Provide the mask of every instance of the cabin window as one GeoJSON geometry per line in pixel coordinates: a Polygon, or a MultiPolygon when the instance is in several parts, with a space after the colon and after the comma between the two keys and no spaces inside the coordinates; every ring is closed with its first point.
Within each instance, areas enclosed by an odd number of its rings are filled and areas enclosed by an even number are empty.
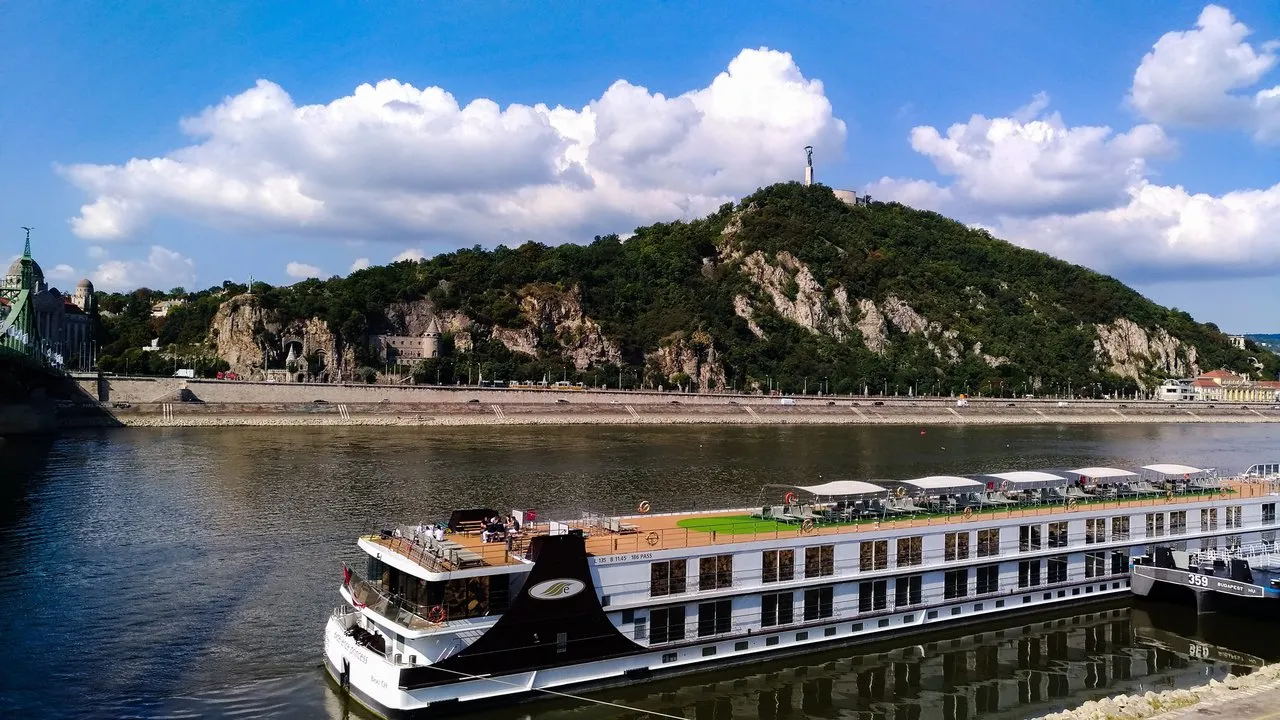
{"type": "Polygon", "coordinates": [[[651,586],[650,591],[651,597],[658,597],[670,595],[681,594],[686,591],[686,583],[687,561],[683,559],[674,560],[651,563],[651,586]]]}
{"type": "Polygon", "coordinates": [[[767,583],[785,581],[790,581],[794,579],[794,550],[767,550],[763,552],[762,582],[767,583]]]}
{"type": "Polygon", "coordinates": [[[685,636],[685,606],[674,606],[650,611],[650,645],[683,640],[685,636]]]}
{"type": "Polygon", "coordinates": [[[732,587],[732,555],[720,555],[718,556],[703,557],[699,559],[699,589],[705,591],[732,587]]]}
{"type": "Polygon", "coordinates": [[[1000,530],[996,528],[986,529],[977,531],[977,557],[992,557],[1000,555],[1000,530]]]}
{"type": "Polygon", "coordinates": [[[1228,529],[1233,528],[1238,528],[1242,527],[1242,506],[1230,506],[1226,508],[1226,526],[1228,529]]]}
{"type": "Polygon", "coordinates": [[[1068,576],[1068,561],[1066,556],[1061,556],[1047,559],[1047,564],[1048,576],[1047,580],[1049,584],[1065,582],[1068,576]]]}
{"type": "Polygon", "coordinates": [[[1201,550],[1216,550],[1217,546],[1217,538],[1211,538],[1203,538],[1201,541],[1201,550]]]}
{"type": "Polygon", "coordinates": [[[901,607],[919,605],[922,601],[922,575],[896,578],[895,597],[895,607],[901,607]]]}
{"type": "Polygon", "coordinates": [[[1187,522],[1186,511],[1175,511],[1169,513],[1169,535],[1186,534],[1187,522]]]}
{"type": "Polygon", "coordinates": [[[1019,526],[1019,546],[1021,552],[1036,551],[1041,548],[1041,526],[1037,524],[1019,526]]]}
{"type": "Polygon", "coordinates": [[[635,620],[633,637],[637,640],[645,640],[648,636],[648,619],[644,617],[640,617],[635,620]]]}
{"type": "Polygon", "coordinates": [[[1210,531],[1218,529],[1218,508],[1209,508],[1205,509],[1201,509],[1200,518],[1201,516],[1201,531],[1210,531]]]}
{"type": "Polygon", "coordinates": [[[1165,519],[1164,513],[1146,513],[1146,537],[1159,537],[1164,535],[1165,519]]]}
{"type": "Polygon", "coordinates": [[[968,585],[968,572],[967,568],[962,568],[944,572],[944,598],[949,599],[963,597],[967,595],[968,585]]]}
{"type": "Polygon", "coordinates": [[[1040,571],[1040,560],[1032,560],[1030,561],[1021,561],[1018,566],[1019,572],[1019,588],[1034,587],[1040,585],[1041,580],[1040,571]]]}
{"type": "Polygon", "coordinates": [[[1085,540],[1086,544],[1091,544],[1106,542],[1106,522],[1105,518],[1091,518],[1085,520],[1085,540]]]}
{"type": "MultiPolygon", "coordinates": [[[[824,618],[830,618],[833,614],[833,586],[806,589],[804,595],[804,619],[808,621],[824,618]]],[[[885,581],[880,581],[883,585],[885,581]]]]}
{"type": "Polygon", "coordinates": [[[1112,518],[1112,532],[1111,537],[1112,541],[1120,541],[1129,539],[1130,535],[1130,520],[1129,516],[1116,516],[1112,518]]]}
{"type": "Polygon", "coordinates": [[[793,604],[794,594],[790,592],[762,595],[762,627],[769,627],[793,623],[793,604]]]}
{"type": "Polygon", "coordinates": [[[1106,574],[1106,554],[1101,551],[1090,552],[1085,554],[1085,578],[1101,577],[1106,574]]]}
{"type": "Polygon", "coordinates": [[[908,567],[922,564],[922,536],[913,536],[897,539],[897,558],[896,562],[898,567],[908,567]]]}
{"type": "Polygon", "coordinates": [[[978,586],[977,591],[979,595],[996,592],[1000,590],[1000,565],[984,565],[978,569],[978,586]]]}
{"type": "Polygon", "coordinates": [[[732,609],[730,600],[725,599],[717,601],[699,604],[698,637],[704,637],[717,634],[729,633],[732,628],[732,609]]]}
{"type": "Polygon", "coordinates": [[[944,560],[949,561],[964,560],[969,558],[969,532],[964,532],[946,533],[944,537],[944,560]]]}
{"type": "Polygon", "coordinates": [[[1068,523],[1064,521],[1048,523],[1048,547],[1053,548],[1058,548],[1067,547],[1068,543],[1068,523]]]}
{"type": "Polygon", "coordinates": [[[859,612],[869,612],[886,609],[887,605],[887,580],[882,580],[860,582],[859,587],[859,612]]]}
{"type": "Polygon", "coordinates": [[[860,543],[860,571],[866,571],[878,570],[887,568],[888,562],[888,540],[876,540],[874,541],[864,541],[860,543]]]}
{"type": "Polygon", "coordinates": [[[805,578],[832,576],[834,572],[834,545],[824,545],[805,548],[805,578]]]}
{"type": "Polygon", "coordinates": [[[1276,523],[1276,503],[1266,503],[1262,505],[1262,523],[1265,525],[1272,525],[1276,523]]]}

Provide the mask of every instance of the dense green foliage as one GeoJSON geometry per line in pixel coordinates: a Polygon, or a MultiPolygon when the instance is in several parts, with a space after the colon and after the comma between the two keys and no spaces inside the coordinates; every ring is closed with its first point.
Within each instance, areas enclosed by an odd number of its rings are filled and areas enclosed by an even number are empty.
{"type": "MultiPolygon", "coordinates": [[[[378,366],[368,349],[368,336],[389,331],[386,309],[390,303],[429,298],[440,309],[462,311],[475,322],[472,352],[456,353],[445,337],[446,356],[414,368],[418,381],[447,383],[469,378],[579,380],[598,385],[670,382],[644,371],[645,357],[672,333],[702,331],[711,337],[729,384],[740,389],[754,385],[790,392],[827,388],[832,392],[1007,393],[1066,391],[1067,386],[1089,394],[1135,391],[1136,384],[1101,371],[1094,349],[1097,324],[1128,318],[1151,333],[1158,327],[1197,350],[1200,367],[1246,369],[1250,355],[1262,361],[1269,377],[1275,377],[1277,358],[1254,344],[1237,351],[1215,326],[1197,323],[1186,313],[1156,305],[1114,279],[1008,243],[938,215],[891,203],[852,207],[837,200],[827,188],[774,185],[702,219],[643,227],[625,241],[611,234],[586,245],[475,248],[358,271],[345,278],[304,281],[288,287],[254,286],[263,306],[286,319],[322,318],[343,341],[357,348],[360,364],[378,366]],[[880,356],[868,350],[855,329],[842,338],[809,330],[781,317],[742,271],[740,258],[757,250],[771,260],[784,250],[809,267],[834,309],[834,290],[844,288],[857,320],[856,300],[899,298],[931,322],[958,333],[950,343],[961,350],[958,362],[940,358],[938,337],[904,334],[890,326],[888,350],[880,356]],[[519,328],[530,321],[521,314],[520,292],[535,283],[581,289],[583,309],[621,349],[625,367],[607,366],[575,374],[553,342],[543,342],[539,359],[515,354],[487,335],[493,326],[519,328]],[[737,295],[751,296],[765,340],[756,337],[732,306],[737,295]],[[1007,358],[1007,363],[992,368],[971,350],[979,342],[983,354],[1007,358]]],[[[213,288],[186,296],[190,302],[161,320],[149,317],[150,304],[161,295],[147,291],[104,298],[103,307],[120,313],[106,323],[103,351],[117,356],[158,336],[164,344],[193,345],[202,341],[218,303],[240,288],[213,288]]],[[[783,289],[792,299],[799,290],[793,277],[783,289]]]]}

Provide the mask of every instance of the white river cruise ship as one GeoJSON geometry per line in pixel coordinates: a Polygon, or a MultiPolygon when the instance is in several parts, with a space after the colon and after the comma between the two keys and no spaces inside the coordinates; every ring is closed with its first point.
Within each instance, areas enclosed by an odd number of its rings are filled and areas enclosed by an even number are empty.
{"type": "Polygon", "coordinates": [[[431,716],[555,693],[576,692],[900,634],[921,633],[1069,604],[1128,596],[1131,557],[1150,555],[1154,546],[1199,550],[1275,541],[1280,464],[1257,465],[1234,477],[1220,477],[1214,470],[1159,463],[1133,470],[1095,467],[1058,472],[1022,471],[967,477],[935,476],[903,481],[838,481],[809,486],[768,486],[761,494],[771,500],[750,508],[667,513],[640,502],[634,515],[545,520],[523,511],[456,510],[443,528],[423,525],[389,528],[357,540],[368,561],[364,576],[344,567],[341,604],[328,619],[323,646],[326,668],[342,690],[383,717],[431,716]]]}

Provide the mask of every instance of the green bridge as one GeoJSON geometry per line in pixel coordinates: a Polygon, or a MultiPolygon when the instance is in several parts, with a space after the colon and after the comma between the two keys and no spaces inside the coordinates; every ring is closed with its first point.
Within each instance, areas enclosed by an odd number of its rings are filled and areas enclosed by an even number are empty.
{"type": "Polygon", "coordinates": [[[0,287],[0,365],[11,366],[25,366],[26,370],[39,369],[57,375],[64,375],[64,358],[39,334],[34,303],[36,283],[34,270],[35,264],[31,254],[29,231],[23,254],[19,261],[21,269],[21,282],[15,287],[0,287]]]}

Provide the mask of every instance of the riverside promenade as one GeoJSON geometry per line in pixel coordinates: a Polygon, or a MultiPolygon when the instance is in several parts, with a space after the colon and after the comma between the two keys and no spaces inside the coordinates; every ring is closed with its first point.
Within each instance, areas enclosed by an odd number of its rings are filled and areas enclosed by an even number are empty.
{"type": "Polygon", "coordinates": [[[511,389],[459,386],[347,385],[81,376],[77,380],[84,403],[67,403],[59,410],[59,423],[66,427],[109,424],[131,426],[368,425],[403,426],[537,424],[569,425],[588,424],[630,425],[679,424],[798,425],[945,425],[1174,423],[1280,423],[1280,406],[1273,403],[1181,403],[1133,400],[1069,400],[1021,398],[975,398],[962,405],[953,398],[886,396],[859,397],[804,395],[795,396],[558,389],[511,389]]]}

